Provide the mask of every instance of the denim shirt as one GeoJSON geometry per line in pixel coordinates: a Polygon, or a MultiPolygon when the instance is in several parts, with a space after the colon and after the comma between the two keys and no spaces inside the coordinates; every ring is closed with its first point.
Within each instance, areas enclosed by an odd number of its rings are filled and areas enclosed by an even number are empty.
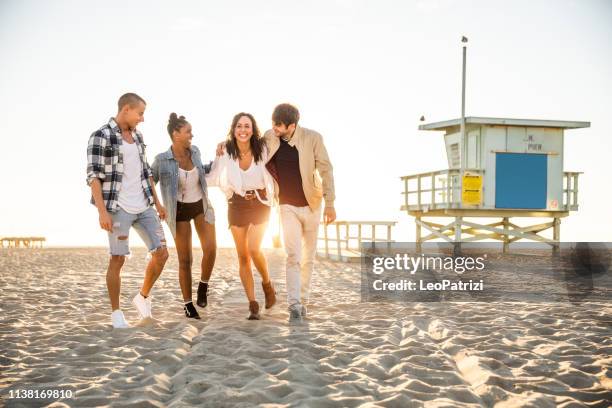
{"type": "MultiPolygon", "coordinates": [[[[165,152],[161,153],[156,156],[151,167],[155,183],[161,182],[161,194],[167,213],[166,221],[174,238],[176,235],[176,224],[177,202],[179,179],[179,170],[178,161],[175,160],[171,147],[165,152]]],[[[199,149],[193,144],[190,149],[192,162],[198,171],[203,194],[203,207],[206,220],[209,223],[214,223],[214,211],[208,197],[207,186],[205,178],[205,174],[210,173],[211,163],[203,165],[201,159],[201,155],[199,149]]]]}

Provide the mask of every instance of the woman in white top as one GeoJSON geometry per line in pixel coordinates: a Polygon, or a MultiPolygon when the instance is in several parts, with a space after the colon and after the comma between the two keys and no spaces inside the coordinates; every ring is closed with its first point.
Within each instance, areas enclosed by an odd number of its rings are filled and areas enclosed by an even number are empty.
{"type": "Polygon", "coordinates": [[[254,283],[251,268],[251,259],[261,276],[266,308],[272,307],[276,301],[275,292],[269,276],[266,258],[261,250],[261,242],[266,229],[274,194],[274,181],[265,166],[267,149],[253,116],[248,113],[238,113],[233,119],[227,138],[224,155],[216,158],[210,173],[206,177],[207,185],[220,187],[228,199],[228,220],[235,243],[239,262],[240,277],[249,301],[249,320],[259,320],[259,305],[255,298],[254,283]]]}

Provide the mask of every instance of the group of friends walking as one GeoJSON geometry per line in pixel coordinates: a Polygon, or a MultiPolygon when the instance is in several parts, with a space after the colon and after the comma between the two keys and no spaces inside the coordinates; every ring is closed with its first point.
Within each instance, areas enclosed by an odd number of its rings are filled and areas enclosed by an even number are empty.
{"type": "Polygon", "coordinates": [[[192,126],[186,117],[170,113],[167,129],[171,142],[169,149],[157,155],[152,164],[148,164],[143,136],[136,126],[144,120],[146,101],[135,93],[126,93],[119,98],[117,115],[90,136],[87,151],[87,181],[92,193],[91,202],[98,210],[100,227],[108,233],[110,257],[106,277],[106,282],[112,310],[111,321],[114,328],[130,327],[120,307],[121,269],[129,252],[129,233],[132,226],[143,240],[151,255],[140,290],[132,300],[141,318],[152,318],[152,288],[160,275],[169,256],[162,221],[166,222],[173,236],[179,264],[179,281],[186,318],[200,319],[192,294],[192,222],[203,252],[196,302],[202,309],[208,305],[208,292],[216,256],[215,212],[208,196],[208,187],[219,187],[228,200],[228,221],[236,248],[239,275],[248,301],[248,320],[260,320],[260,307],[255,295],[255,288],[251,265],[255,266],[261,277],[266,309],[276,304],[276,293],[261,245],[272,207],[279,205],[286,259],[286,280],[287,302],[290,321],[306,318],[320,220],[329,223],[335,221],[333,169],[321,135],[315,131],[298,126],[300,115],[296,106],[287,103],[276,106],[272,114],[272,128],[261,135],[255,119],[250,113],[241,112],[234,116],[225,141],[217,144],[214,160],[205,163],[197,146],[192,144],[193,134],[192,126]],[[156,184],[160,185],[162,202],[158,197],[156,184]]]}

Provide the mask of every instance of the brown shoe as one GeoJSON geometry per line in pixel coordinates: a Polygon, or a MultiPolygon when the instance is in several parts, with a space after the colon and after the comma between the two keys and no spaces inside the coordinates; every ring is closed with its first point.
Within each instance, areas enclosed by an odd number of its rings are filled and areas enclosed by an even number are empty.
{"type": "Polygon", "coordinates": [[[257,301],[250,301],[249,304],[249,311],[250,313],[247,319],[250,320],[259,320],[260,318],[259,309],[259,305],[257,301]]]}
{"type": "Polygon", "coordinates": [[[265,296],[265,308],[268,309],[272,307],[276,302],[276,292],[274,288],[271,279],[267,284],[262,282],[263,291],[265,296]]]}

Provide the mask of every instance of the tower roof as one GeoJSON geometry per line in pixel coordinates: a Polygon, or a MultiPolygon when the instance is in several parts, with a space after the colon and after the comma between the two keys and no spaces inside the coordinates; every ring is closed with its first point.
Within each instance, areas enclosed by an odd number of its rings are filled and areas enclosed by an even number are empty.
{"type": "MultiPolygon", "coordinates": [[[[547,120],[527,119],[499,118],[476,117],[465,117],[465,124],[475,124],[498,125],[524,127],[540,127],[551,128],[574,129],[590,127],[590,122],[574,121],[547,120]]],[[[461,118],[449,120],[420,125],[418,130],[443,130],[461,125],[461,118]]]]}

